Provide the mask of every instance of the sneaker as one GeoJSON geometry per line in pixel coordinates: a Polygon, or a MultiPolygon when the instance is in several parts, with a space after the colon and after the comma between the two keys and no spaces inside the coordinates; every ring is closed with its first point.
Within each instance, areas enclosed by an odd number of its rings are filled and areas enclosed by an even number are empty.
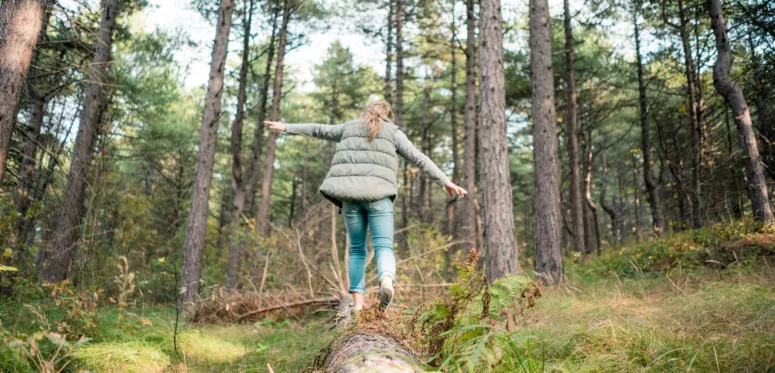
{"type": "Polygon", "coordinates": [[[385,311],[390,305],[394,296],[393,281],[392,277],[388,276],[384,276],[380,283],[380,286],[378,292],[378,297],[380,301],[379,308],[381,311],[385,311]]]}

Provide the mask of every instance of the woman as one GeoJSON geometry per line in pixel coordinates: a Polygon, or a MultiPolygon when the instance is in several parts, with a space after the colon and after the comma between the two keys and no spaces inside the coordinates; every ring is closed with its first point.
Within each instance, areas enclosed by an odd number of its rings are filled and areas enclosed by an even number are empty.
{"type": "Polygon", "coordinates": [[[415,148],[404,133],[392,122],[393,114],[388,101],[378,101],[367,105],[360,118],[338,125],[304,124],[286,124],[278,122],[263,122],[267,127],[282,132],[304,135],[337,142],[336,150],[330,170],[320,188],[320,192],[329,200],[341,208],[350,240],[349,270],[350,292],[353,296],[353,311],[363,309],[365,289],[365,268],[367,253],[367,228],[371,229],[372,242],[378,267],[380,309],[385,310],[393,300],[396,264],[393,248],[393,203],[398,193],[398,181],[399,155],[423,170],[438,184],[445,187],[450,196],[465,196],[467,191],[451,182],[448,178],[430,159],[415,148]]]}

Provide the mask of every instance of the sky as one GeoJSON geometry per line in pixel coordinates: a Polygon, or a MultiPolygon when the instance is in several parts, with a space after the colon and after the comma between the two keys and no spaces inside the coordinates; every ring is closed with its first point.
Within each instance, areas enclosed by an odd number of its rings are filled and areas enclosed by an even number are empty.
{"type": "MultiPolygon", "coordinates": [[[[149,0],[150,5],[132,21],[149,33],[157,28],[169,31],[184,30],[187,36],[197,43],[196,47],[184,46],[176,55],[182,65],[187,66],[189,70],[184,82],[187,88],[203,86],[207,83],[212,43],[215,32],[214,25],[190,7],[190,0],[149,0]]],[[[312,67],[323,59],[330,44],[338,39],[353,53],[356,64],[371,66],[378,73],[384,72],[384,44],[377,38],[351,32],[340,26],[334,26],[325,30],[308,32],[306,44],[288,52],[286,56],[286,69],[291,71],[297,84],[296,90],[300,92],[309,92],[314,89],[312,67]]],[[[631,38],[630,24],[625,20],[620,20],[607,30],[615,49],[630,56],[634,54],[631,38]]],[[[527,33],[527,0],[502,0],[502,8],[503,16],[506,21],[524,26],[525,30],[515,30],[519,33],[527,33]]],[[[515,39],[506,37],[506,48],[512,49],[525,48],[525,38],[519,37],[515,39]]],[[[549,0],[552,17],[562,17],[562,1],[549,0]]],[[[240,50],[239,43],[232,32],[232,46],[229,57],[237,66],[239,56],[232,52],[240,50]]],[[[574,13],[584,6],[584,1],[571,0],[571,9],[574,13]]],[[[462,15],[464,11],[464,1],[458,0],[456,14],[462,15]]],[[[649,48],[650,37],[644,32],[644,44],[649,48]]],[[[342,0],[319,0],[324,2],[329,1],[334,6],[342,0]]]]}
{"type": "MultiPolygon", "coordinates": [[[[136,21],[149,32],[157,28],[170,31],[181,28],[197,44],[196,48],[185,46],[178,54],[181,63],[189,66],[189,73],[185,80],[185,85],[190,88],[205,85],[208,78],[211,48],[215,33],[214,26],[189,6],[191,0],[151,0],[150,5],[136,21]]],[[[384,45],[373,38],[368,38],[361,34],[354,34],[342,28],[334,27],[324,31],[315,31],[308,34],[306,44],[289,52],[286,56],[286,66],[293,71],[298,84],[297,91],[308,92],[314,88],[312,81],[312,67],[323,59],[330,44],[338,39],[345,47],[349,47],[354,56],[356,64],[369,65],[377,71],[384,71],[384,45]]],[[[232,61],[238,57],[231,53],[229,57],[232,61]]]]}

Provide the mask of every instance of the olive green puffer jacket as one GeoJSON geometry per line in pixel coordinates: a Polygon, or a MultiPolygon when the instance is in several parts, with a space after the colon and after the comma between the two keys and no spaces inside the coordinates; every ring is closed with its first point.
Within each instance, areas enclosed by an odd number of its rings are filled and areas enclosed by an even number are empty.
{"type": "Polygon", "coordinates": [[[385,121],[382,129],[373,141],[368,141],[369,131],[361,118],[338,125],[304,124],[287,124],[287,132],[338,142],[331,168],[320,188],[320,192],[328,199],[341,208],[343,201],[374,201],[385,198],[395,199],[398,189],[397,175],[399,166],[398,154],[425,172],[438,184],[443,186],[449,182],[448,177],[425,155],[416,149],[401,130],[393,122],[385,121]]]}

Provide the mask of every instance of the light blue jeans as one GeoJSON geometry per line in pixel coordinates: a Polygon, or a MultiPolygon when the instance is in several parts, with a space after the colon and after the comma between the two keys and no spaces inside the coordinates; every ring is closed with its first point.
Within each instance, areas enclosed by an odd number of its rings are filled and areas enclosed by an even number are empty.
{"type": "Polygon", "coordinates": [[[365,268],[367,256],[367,229],[371,229],[371,236],[377,264],[379,282],[384,276],[389,275],[395,281],[396,262],[393,249],[394,220],[393,215],[393,202],[389,197],[373,202],[362,201],[344,201],[342,209],[346,228],[350,239],[349,256],[349,265],[350,293],[356,293],[365,294],[365,268]]]}

